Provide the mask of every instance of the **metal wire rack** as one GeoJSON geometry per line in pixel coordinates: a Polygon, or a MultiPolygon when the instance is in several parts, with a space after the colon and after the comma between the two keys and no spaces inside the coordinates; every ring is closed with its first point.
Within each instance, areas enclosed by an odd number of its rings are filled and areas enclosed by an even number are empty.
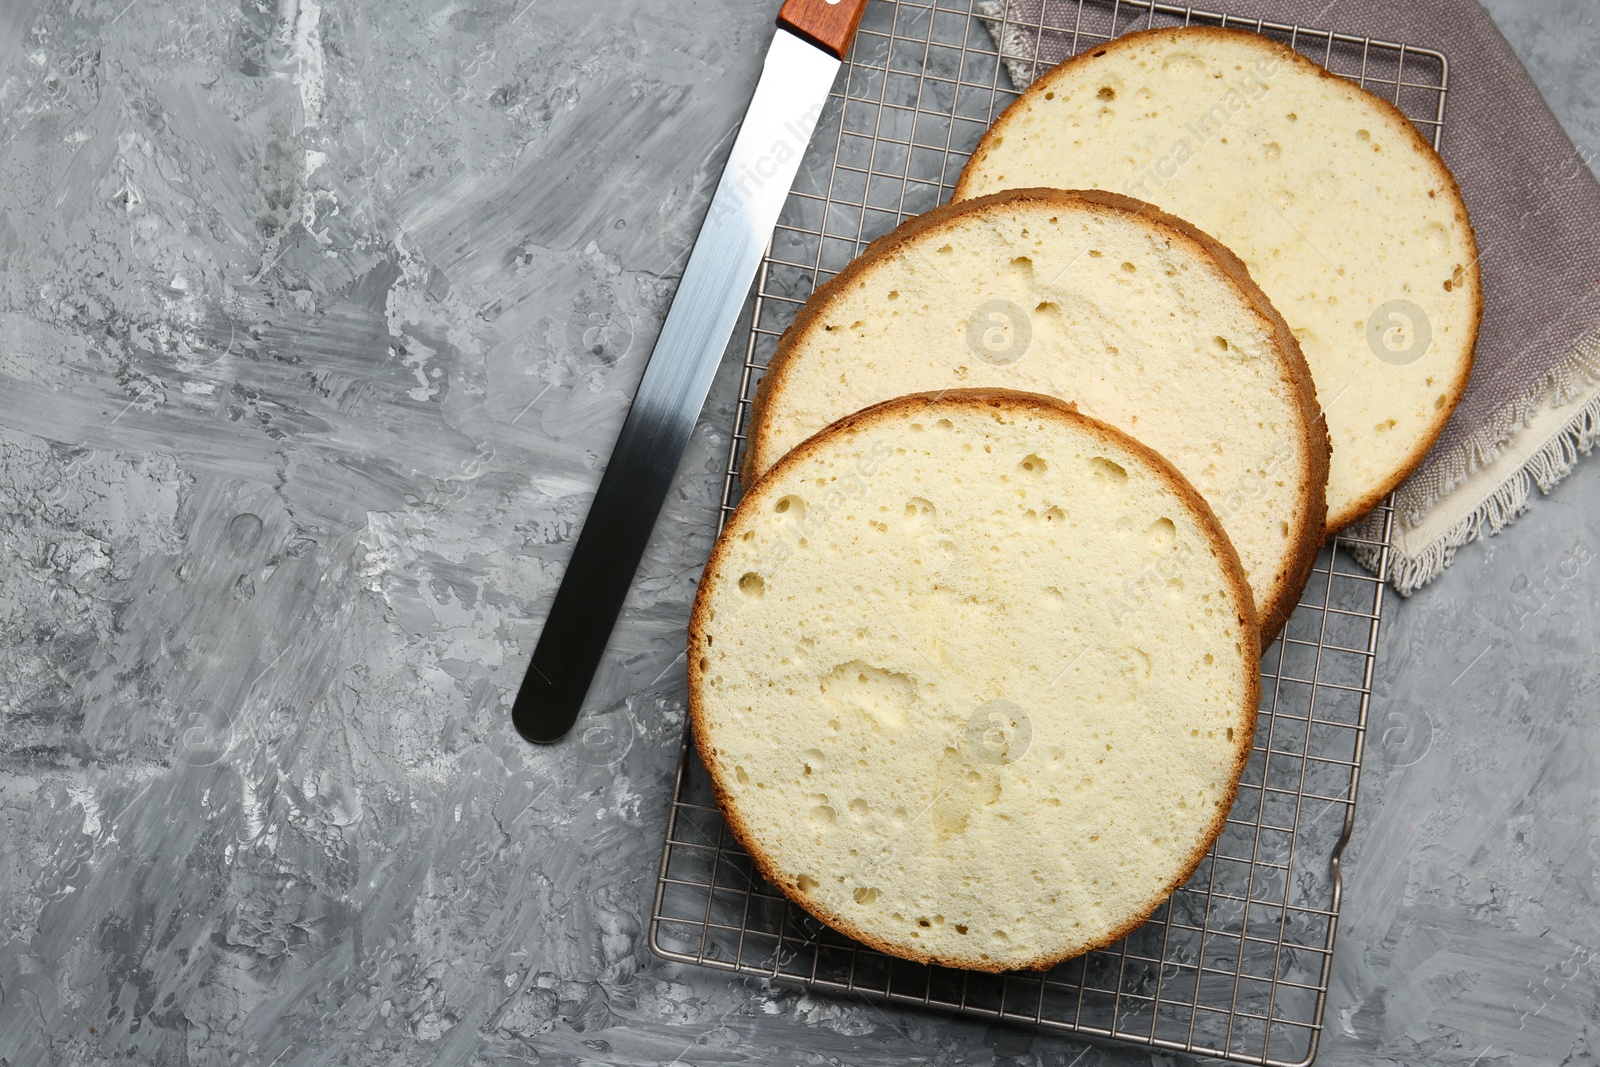
{"type": "MultiPolygon", "coordinates": [[[[1388,503],[1380,508],[1381,541],[1342,536],[1324,548],[1294,617],[1263,659],[1263,695],[1253,752],[1224,831],[1194,875],[1146,924],[1117,944],[1040,973],[985,974],[912,964],[866,948],[821,925],[761,878],[725,824],[686,731],[650,922],[650,947],[664,958],[855,995],[1253,1064],[1308,1065],[1318,1050],[1341,898],[1340,855],[1351,833],[1378,637],[1383,585],[1339,548],[1366,550],[1386,566],[1393,514],[1388,503]]],[[[739,499],[737,472],[753,390],[782,333],[810,292],[899,222],[946,200],[969,153],[1021,84],[1055,60],[1135,29],[1167,25],[1228,25],[1271,35],[1397,104],[1437,147],[1444,120],[1449,65],[1441,53],[1400,43],[1136,0],[971,0],[873,0],[830,100],[758,276],[721,505],[724,523],[739,499]]]]}

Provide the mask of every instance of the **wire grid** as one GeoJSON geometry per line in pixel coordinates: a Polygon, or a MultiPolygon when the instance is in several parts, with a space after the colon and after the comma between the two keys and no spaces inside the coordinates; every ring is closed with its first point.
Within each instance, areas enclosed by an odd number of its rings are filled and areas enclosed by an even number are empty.
{"type": "MultiPolygon", "coordinates": [[[[1394,512],[1383,504],[1381,542],[1341,535],[1323,549],[1297,610],[1262,662],[1262,696],[1254,747],[1225,829],[1194,875],[1147,923],[1119,943],[1038,973],[985,974],[907,963],[858,944],[816,921],[761,878],[723,820],[686,729],[650,922],[650,947],[664,958],[856,995],[1254,1064],[1309,1065],[1319,1044],[1341,896],[1339,858],[1351,832],[1378,637],[1383,585],[1337,545],[1376,549],[1381,574],[1387,562],[1394,512]]],[[[1363,37],[1134,0],[1049,0],[1033,22],[1015,20],[1015,5],[970,0],[873,0],[832,94],[759,273],[719,517],[724,523],[739,499],[738,471],[753,388],[787,325],[810,292],[899,222],[945,201],[978,139],[1014,96],[1005,75],[1028,80],[1043,67],[1040,43],[1050,34],[1072,54],[1132,30],[1165,25],[1227,25],[1272,36],[1397,104],[1438,147],[1448,84],[1448,60],[1436,51],[1363,37]]]]}

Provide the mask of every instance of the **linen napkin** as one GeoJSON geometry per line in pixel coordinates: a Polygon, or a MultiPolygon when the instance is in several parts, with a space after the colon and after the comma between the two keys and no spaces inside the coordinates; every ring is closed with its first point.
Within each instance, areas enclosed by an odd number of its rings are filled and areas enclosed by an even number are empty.
{"type": "MultiPolygon", "coordinates": [[[[1560,126],[1514,50],[1476,0],[1230,0],[1227,15],[1422,47],[1444,53],[1449,63],[1441,153],[1460,184],[1478,239],[1485,305],[1471,380],[1459,407],[1422,464],[1396,492],[1392,549],[1385,577],[1404,596],[1439,576],[1462,544],[1500,530],[1528,508],[1533,485],[1548,493],[1600,437],[1600,182],[1560,126]]],[[[1182,18],[1096,0],[986,0],[979,5],[1017,90],[1071,54],[1075,28],[1079,51],[1134,28],[1182,24],[1182,18]]],[[[1351,531],[1359,538],[1381,540],[1382,523],[1371,518],[1351,531]]],[[[1378,569],[1380,550],[1356,544],[1352,552],[1369,569],[1378,569]]],[[[1325,38],[1314,38],[1318,60],[1325,38]]]]}

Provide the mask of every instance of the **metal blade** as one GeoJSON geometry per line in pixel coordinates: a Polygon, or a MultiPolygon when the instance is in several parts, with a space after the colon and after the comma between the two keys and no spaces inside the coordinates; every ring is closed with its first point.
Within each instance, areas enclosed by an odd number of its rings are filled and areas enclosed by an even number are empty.
{"type": "Polygon", "coordinates": [[[526,739],[546,744],[563,736],[576,720],[722,356],[841,62],[781,28],[769,49],[761,77],[664,324],[556,596],[513,709],[514,725],[526,739]]]}

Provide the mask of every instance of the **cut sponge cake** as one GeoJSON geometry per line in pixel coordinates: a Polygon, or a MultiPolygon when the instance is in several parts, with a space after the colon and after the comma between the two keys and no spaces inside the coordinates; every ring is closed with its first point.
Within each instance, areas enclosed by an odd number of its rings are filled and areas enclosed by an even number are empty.
{"type": "Polygon", "coordinates": [[[749,484],[799,441],[848,413],[894,396],[953,387],[1002,387],[1053,395],[1147,443],[1181,470],[1221,519],[1246,568],[1264,634],[1270,641],[1293,610],[1323,540],[1329,448],[1309,371],[1287,326],[1233,255],[1204,234],[1146,204],[1116,194],[1035,189],[1003,193],[936,210],[903,224],[814,294],[784,337],[762,381],[751,418],[744,480],[749,484]]]}
{"type": "Polygon", "coordinates": [[[1051,398],[999,389],[900,397],[845,418],[798,446],[748,492],[721,535],[703,575],[688,634],[689,698],[696,742],[729,823],[764,875],[815,916],[854,938],[904,958],[982,970],[1040,968],[1115,940],[1140,923],[1191,873],[1223,825],[1251,744],[1259,690],[1259,634],[1240,562],[1207,505],[1172,466],[1145,446],[1051,398]]]}
{"type": "Polygon", "coordinates": [[[1483,302],[1474,237],[1457,184],[1435,152],[1397,108],[1274,41],[1246,31],[1198,27],[1135,32],[1073,58],[1038,79],[994,124],[970,159],[954,195],[958,201],[1009,188],[1049,186],[1114,190],[1145,199],[1194,224],[1235,251],[1295,332],[1316,381],[1334,446],[1327,498],[1330,531],[1342,527],[1367,512],[1419,464],[1466,389],[1483,302]]]}

